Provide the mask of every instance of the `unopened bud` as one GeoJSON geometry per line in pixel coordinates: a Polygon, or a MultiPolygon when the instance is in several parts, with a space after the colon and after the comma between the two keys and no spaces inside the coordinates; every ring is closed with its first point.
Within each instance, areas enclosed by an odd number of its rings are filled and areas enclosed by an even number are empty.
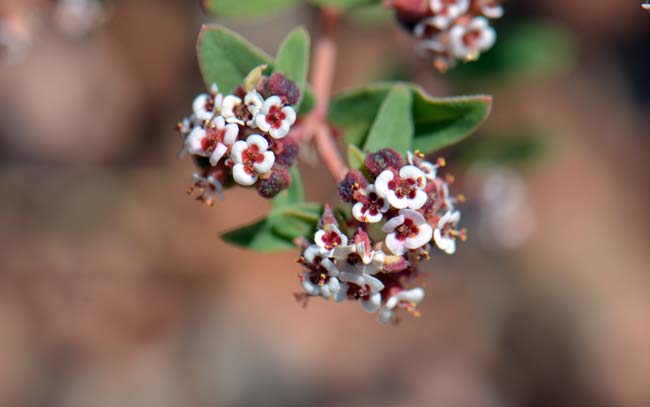
{"type": "Polygon", "coordinates": [[[375,153],[371,153],[366,156],[364,163],[367,169],[372,176],[376,178],[380,173],[387,169],[399,170],[404,164],[403,156],[395,150],[390,148],[386,148],[375,153]]]}
{"type": "Polygon", "coordinates": [[[348,172],[344,179],[339,183],[338,188],[339,197],[345,202],[350,203],[356,202],[355,195],[359,189],[367,187],[368,183],[366,179],[360,171],[356,170],[353,170],[348,172]]]}
{"type": "Polygon", "coordinates": [[[274,73],[260,85],[259,90],[262,95],[266,98],[275,95],[281,97],[284,102],[290,105],[296,105],[300,99],[301,93],[297,85],[292,81],[279,73],[274,73]]]}
{"type": "Polygon", "coordinates": [[[267,177],[261,178],[256,185],[257,192],[261,196],[268,199],[274,198],[277,194],[286,189],[290,186],[292,180],[288,169],[282,166],[274,165],[267,177]]]}

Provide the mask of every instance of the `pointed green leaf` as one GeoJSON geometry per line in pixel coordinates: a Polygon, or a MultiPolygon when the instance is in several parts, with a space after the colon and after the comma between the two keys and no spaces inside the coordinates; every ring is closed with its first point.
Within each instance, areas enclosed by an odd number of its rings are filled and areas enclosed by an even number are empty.
{"type": "Polygon", "coordinates": [[[269,251],[288,250],[294,248],[293,242],[286,237],[278,235],[273,229],[274,225],[273,219],[269,217],[261,220],[255,223],[226,233],[222,235],[222,239],[226,242],[237,246],[257,251],[269,251]]]}
{"type": "Polygon", "coordinates": [[[300,106],[298,110],[298,116],[303,116],[309,114],[313,109],[315,105],[315,96],[312,89],[307,84],[305,87],[304,96],[303,94],[300,106]]]}
{"type": "Polygon", "coordinates": [[[270,57],[234,32],[222,26],[203,26],[197,44],[197,51],[200,67],[205,84],[208,88],[215,82],[222,93],[230,93],[234,88],[242,83],[246,77],[255,67],[265,64],[269,66],[269,71],[273,71],[273,64],[270,57]]]}
{"type": "Polygon", "coordinates": [[[307,81],[310,51],[310,38],[308,33],[304,27],[299,27],[292,31],[285,39],[280,47],[276,58],[275,71],[281,73],[288,78],[295,82],[299,87],[303,95],[307,81]]]}
{"type": "Polygon", "coordinates": [[[244,17],[248,18],[252,16],[268,15],[279,12],[294,5],[299,3],[300,0],[202,0],[203,7],[206,12],[217,17],[233,18],[234,17],[244,17]]]}
{"type": "MultiPolygon", "coordinates": [[[[462,140],[474,131],[488,115],[491,107],[491,97],[483,95],[446,98],[434,98],[424,93],[422,89],[412,84],[407,84],[412,94],[413,99],[411,113],[414,126],[414,136],[412,148],[426,153],[430,153],[462,140]]],[[[366,126],[370,129],[384,101],[394,84],[388,83],[379,83],[344,92],[336,96],[330,105],[329,116],[331,123],[351,131],[354,136],[354,141],[346,135],[347,142],[354,142],[357,146],[364,145],[369,134],[358,134],[366,126]]]]}
{"type": "Polygon", "coordinates": [[[383,148],[392,148],[403,154],[410,150],[413,138],[413,120],[411,116],[412,100],[412,94],[410,90],[407,86],[400,84],[396,84],[390,91],[382,103],[371,127],[363,148],[364,151],[377,151],[383,148]]]}

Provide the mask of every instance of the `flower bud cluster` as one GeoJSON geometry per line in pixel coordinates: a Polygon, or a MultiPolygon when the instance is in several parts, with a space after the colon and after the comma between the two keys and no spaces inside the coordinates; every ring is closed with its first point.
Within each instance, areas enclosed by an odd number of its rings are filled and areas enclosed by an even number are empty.
{"type": "Polygon", "coordinates": [[[498,0],[392,0],[388,3],[396,10],[397,17],[412,33],[419,40],[418,50],[433,60],[433,64],[439,71],[444,72],[455,65],[458,60],[467,61],[476,60],[482,52],[489,50],[494,44],[496,39],[496,34],[490,24],[489,20],[499,18],[503,15],[503,9],[498,0]]]}
{"type": "Polygon", "coordinates": [[[300,91],[296,84],[277,73],[269,77],[262,76],[250,87],[250,82],[238,87],[232,94],[224,95],[220,93],[217,86],[213,85],[210,92],[198,95],[193,102],[193,113],[177,125],[177,130],[183,139],[181,154],[190,153],[201,172],[194,174],[193,186],[201,192],[198,199],[208,204],[212,204],[216,195],[229,185],[236,184],[247,187],[255,186],[259,194],[266,198],[272,198],[291,184],[289,169],[298,157],[299,144],[289,133],[296,120],[296,112],[293,107],[300,99],[300,91]]]}
{"type": "Polygon", "coordinates": [[[306,245],[299,260],[306,270],[299,275],[304,292],[300,298],[318,296],[338,302],[346,300],[358,301],[365,310],[372,313],[377,312],[380,323],[393,323],[397,321],[397,311],[402,308],[417,316],[416,306],[425,295],[422,287],[409,288],[410,283],[418,276],[418,262],[429,259],[429,252],[434,245],[447,254],[455,253],[457,239],[466,240],[466,232],[457,228],[461,214],[454,206],[462,197],[449,197],[450,176],[445,179],[438,176],[438,169],[446,164],[441,160],[434,164],[426,161],[421,153],[409,154],[406,161],[396,150],[385,149],[367,156],[361,171],[350,171],[339,185],[339,197],[351,205],[351,213],[337,219],[330,208],[326,207],[311,245],[306,245]]]}

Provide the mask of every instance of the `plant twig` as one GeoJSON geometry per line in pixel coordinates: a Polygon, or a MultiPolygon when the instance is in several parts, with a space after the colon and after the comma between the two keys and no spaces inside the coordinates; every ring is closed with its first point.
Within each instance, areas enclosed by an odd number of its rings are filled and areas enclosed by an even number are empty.
{"type": "Polygon", "coordinates": [[[337,53],[336,33],[341,14],[339,10],[325,8],[322,12],[322,26],[323,34],[316,44],[311,81],[315,95],[316,103],[307,126],[308,137],[312,136],[323,162],[335,181],[341,181],[345,176],[348,169],[338,149],[327,120],[327,112],[331,97],[332,86],[334,77],[337,53]]]}

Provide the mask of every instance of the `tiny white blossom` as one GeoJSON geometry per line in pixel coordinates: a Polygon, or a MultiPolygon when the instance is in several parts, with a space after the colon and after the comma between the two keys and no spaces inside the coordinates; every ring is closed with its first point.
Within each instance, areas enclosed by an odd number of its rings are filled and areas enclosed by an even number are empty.
{"type": "Polygon", "coordinates": [[[481,5],[481,12],[487,17],[491,19],[497,19],[502,17],[504,13],[503,7],[496,1],[487,0],[484,4],[481,5]]]}
{"type": "Polygon", "coordinates": [[[375,181],[375,188],[378,195],[383,198],[386,198],[391,205],[398,209],[410,208],[415,210],[420,208],[427,202],[427,195],[424,191],[426,184],[426,177],[423,171],[412,165],[406,165],[401,168],[397,174],[391,170],[385,170],[379,175],[375,181]]]}
{"type": "Polygon", "coordinates": [[[223,101],[223,96],[218,91],[218,87],[216,85],[212,85],[210,94],[203,93],[197,96],[193,102],[193,113],[200,121],[204,121],[206,122],[212,119],[215,114],[220,111],[223,101]]]}
{"type": "Polygon", "coordinates": [[[456,19],[467,12],[470,4],[470,0],[430,0],[429,3],[430,8],[433,13],[433,16],[425,20],[426,24],[430,25],[438,29],[443,30],[447,29],[451,24],[456,19]]]}
{"type": "Polygon", "coordinates": [[[420,153],[416,152],[414,155],[410,150],[407,154],[408,159],[408,163],[417,167],[423,171],[429,181],[433,181],[436,179],[439,166],[423,159],[424,155],[416,155],[420,153]]]}
{"type": "Polygon", "coordinates": [[[491,48],[494,44],[496,40],[496,33],[493,28],[489,25],[489,21],[484,17],[476,17],[466,24],[456,24],[450,31],[450,37],[451,51],[457,58],[467,60],[473,60],[478,58],[479,54],[491,48]]]}
{"type": "Polygon", "coordinates": [[[281,139],[287,135],[291,127],[295,123],[296,117],[295,110],[290,106],[285,106],[282,100],[279,96],[272,96],[265,100],[261,109],[255,118],[255,122],[258,128],[265,132],[269,133],[274,139],[281,139]]]}
{"type": "Polygon", "coordinates": [[[317,245],[311,245],[305,250],[304,257],[307,263],[310,264],[319,266],[325,269],[328,275],[334,277],[339,275],[339,271],[332,260],[324,256],[321,251],[321,247],[317,245]]]}
{"type": "Polygon", "coordinates": [[[236,124],[230,124],[226,125],[224,118],[219,115],[206,130],[200,127],[195,127],[186,139],[185,144],[186,150],[191,154],[210,158],[211,165],[216,166],[221,159],[226,153],[229,147],[234,144],[237,139],[239,129],[236,124]]]}
{"type": "Polygon", "coordinates": [[[364,193],[359,198],[359,202],[355,203],[352,208],[352,214],[358,221],[368,223],[379,223],[383,218],[384,214],[390,209],[390,205],[387,199],[385,199],[378,195],[374,185],[368,185],[365,189],[364,193]]]}
{"type": "Polygon", "coordinates": [[[246,125],[255,128],[256,126],[254,119],[262,107],[263,103],[263,98],[256,91],[251,91],[246,94],[243,101],[238,97],[233,95],[229,95],[224,98],[221,109],[221,114],[228,123],[235,123],[243,126],[246,125]]]}
{"type": "Polygon", "coordinates": [[[386,245],[394,255],[403,255],[409,250],[417,249],[427,244],[431,239],[433,234],[433,230],[422,215],[415,211],[407,209],[401,209],[399,215],[387,221],[384,225],[382,229],[387,235],[385,241],[386,245]]]}
{"type": "Polygon", "coordinates": [[[212,206],[217,197],[218,198],[223,199],[223,186],[214,176],[205,174],[193,173],[192,180],[193,184],[188,191],[190,195],[196,188],[201,192],[196,199],[210,206],[212,206]]]}
{"type": "Polygon", "coordinates": [[[354,250],[354,247],[348,245],[348,237],[340,231],[336,225],[332,224],[328,224],[323,227],[325,228],[315,231],[314,240],[316,244],[320,249],[320,251],[324,256],[341,258],[345,257],[354,250]]]}
{"type": "Polygon", "coordinates": [[[241,140],[236,142],[232,147],[231,156],[234,164],[233,169],[233,176],[236,182],[244,186],[249,186],[254,184],[258,179],[260,174],[264,174],[269,172],[275,162],[275,156],[272,151],[267,151],[269,146],[267,140],[263,137],[254,133],[248,137],[246,141],[241,140]]]}
{"type": "Polygon", "coordinates": [[[395,308],[400,307],[406,308],[410,310],[414,310],[416,305],[424,298],[425,293],[423,288],[418,287],[410,290],[402,290],[390,297],[380,311],[378,317],[379,322],[383,324],[388,324],[394,320],[395,312],[395,308]]]}
{"type": "Polygon", "coordinates": [[[363,309],[370,313],[378,311],[381,305],[381,290],[385,289],[383,283],[374,277],[358,273],[342,272],[339,278],[342,281],[340,294],[335,297],[335,300],[340,301],[343,299],[345,294],[347,294],[351,287],[356,288],[358,299],[363,309]]]}
{"type": "Polygon", "coordinates": [[[439,219],[438,224],[434,232],[433,237],[436,244],[441,250],[448,254],[454,254],[456,249],[456,237],[458,233],[455,228],[460,220],[460,211],[449,211],[439,219]]]}
{"type": "Polygon", "coordinates": [[[325,277],[317,282],[312,281],[312,273],[308,272],[303,272],[301,278],[301,286],[306,293],[312,296],[320,296],[326,299],[333,297],[336,297],[342,287],[340,281],[335,277],[325,277]]]}

